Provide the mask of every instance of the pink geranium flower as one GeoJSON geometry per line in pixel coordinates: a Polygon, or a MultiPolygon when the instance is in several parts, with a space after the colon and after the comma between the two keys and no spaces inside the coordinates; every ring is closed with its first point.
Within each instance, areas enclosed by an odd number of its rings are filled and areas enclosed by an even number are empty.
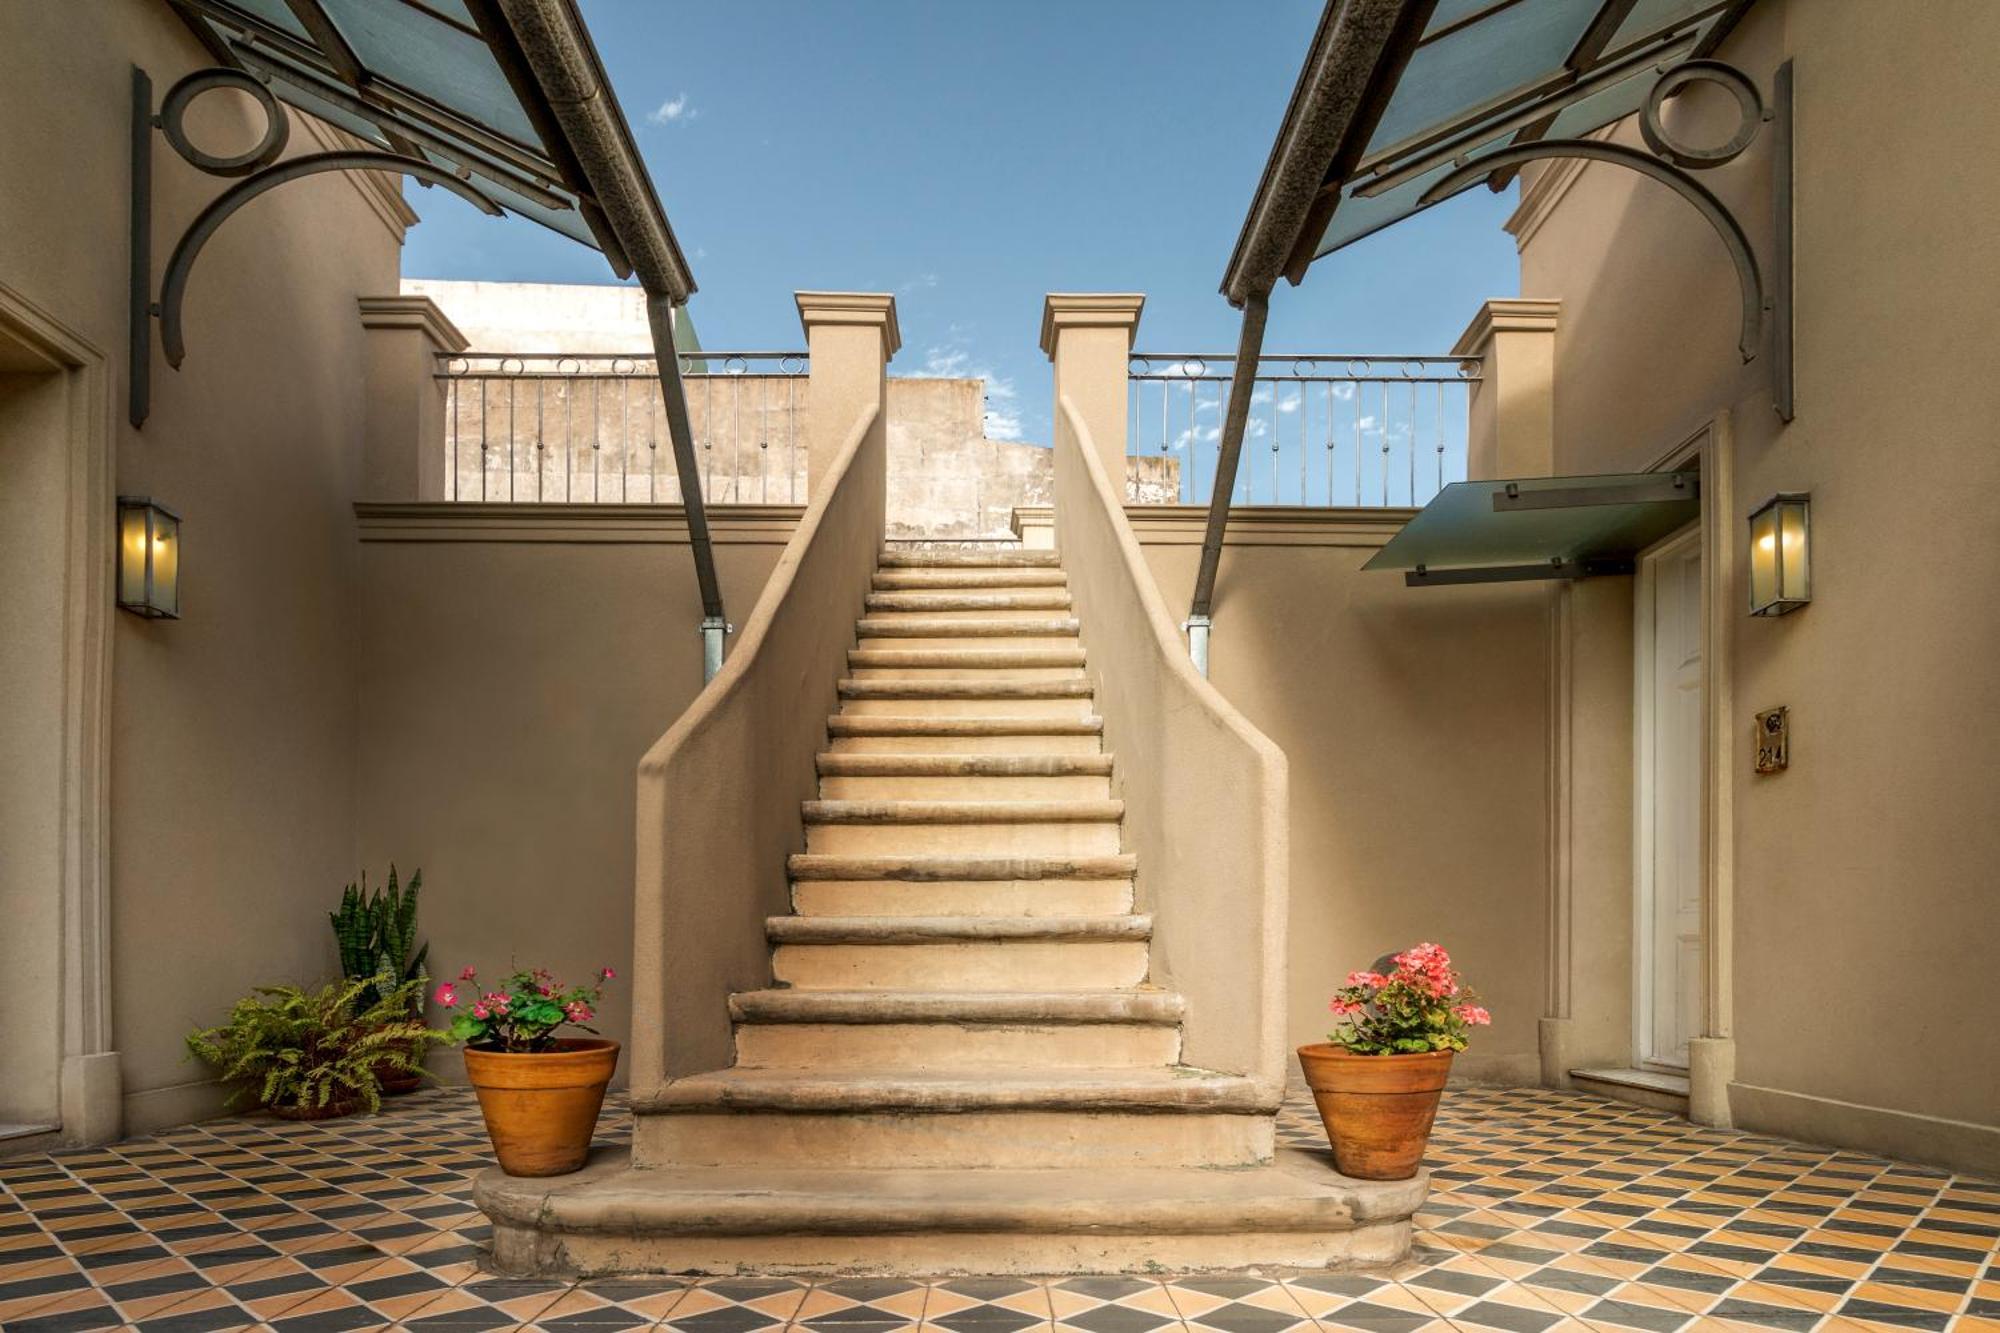
{"type": "Polygon", "coordinates": [[[435,999],[438,1004],[444,1007],[455,1007],[459,1001],[452,983],[447,982],[439,985],[435,994],[435,999]]]}

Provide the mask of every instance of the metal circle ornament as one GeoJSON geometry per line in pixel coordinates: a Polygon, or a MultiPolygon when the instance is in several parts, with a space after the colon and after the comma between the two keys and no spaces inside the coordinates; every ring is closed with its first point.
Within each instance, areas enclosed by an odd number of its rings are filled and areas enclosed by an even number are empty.
{"type": "Polygon", "coordinates": [[[163,100],[159,121],[162,133],[178,154],[196,168],[213,175],[228,177],[246,176],[276,160],[289,140],[289,119],[266,85],[237,70],[213,68],[195,71],[174,83],[163,100]],[[191,104],[204,93],[225,88],[243,92],[259,104],[266,118],[261,140],[242,154],[214,155],[199,149],[187,135],[183,121],[191,104]]]}
{"type": "Polygon", "coordinates": [[[1697,59],[1672,67],[1655,82],[1640,115],[1640,132],[1651,151],[1679,166],[1692,169],[1712,168],[1730,162],[1747,149],[1759,133],[1765,114],[1762,97],[1754,82],[1735,67],[1717,60],[1697,59]],[[1715,146],[1694,146],[1673,137],[1660,121],[1665,100],[1694,83],[1711,83],[1725,89],[1736,101],[1740,120],[1735,132],[1727,141],[1715,146]]]}

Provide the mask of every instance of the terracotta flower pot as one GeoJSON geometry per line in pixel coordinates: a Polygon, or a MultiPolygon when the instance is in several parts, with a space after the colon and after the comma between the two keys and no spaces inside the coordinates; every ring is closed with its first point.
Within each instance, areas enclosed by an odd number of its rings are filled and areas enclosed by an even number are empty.
{"type": "Polygon", "coordinates": [[[1414,1177],[1422,1160],[1454,1053],[1449,1051],[1401,1055],[1355,1055],[1329,1043],[1300,1046],[1297,1054],[1329,1138],[1338,1170],[1346,1176],[1375,1180],[1399,1180],[1414,1177]]]}
{"type": "Polygon", "coordinates": [[[515,1053],[466,1047],[463,1052],[469,1078],[477,1094],[488,1131],[501,1167],[508,1175],[538,1177],[574,1172],[584,1163],[607,1085],[615,1069],[620,1047],[614,1040],[558,1039],[553,1050],[542,1053],[515,1053]]]}

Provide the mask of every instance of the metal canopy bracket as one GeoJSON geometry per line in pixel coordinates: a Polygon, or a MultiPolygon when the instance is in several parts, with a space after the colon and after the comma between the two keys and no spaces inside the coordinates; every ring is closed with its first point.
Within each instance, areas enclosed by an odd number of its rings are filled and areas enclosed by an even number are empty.
{"type": "Polygon", "coordinates": [[[1619,555],[1577,560],[1559,558],[1535,564],[1432,570],[1422,564],[1405,573],[1406,587],[1437,586],[1544,580],[1576,581],[1599,576],[1628,575],[1635,571],[1636,565],[1633,556],[1619,555]]]}
{"type": "Polygon", "coordinates": [[[1615,485],[1548,490],[1523,490],[1519,481],[1506,482],[1503,490],[1492,495],[1492,508],[1497,513],[1532,510],[1603,506],[1642,503],[1678,503],[1699,499],[1699,477],[1697,473],[1664,474],[1658,481],[1639,485],[1615,485]]]}
{"type": "Polygon", "coordinates": [[[192,268],[204,245],[228,218],[250,201],[287,182],[330,171],[375,171],[399,173],[444,186],[490,215],[501,215],[501,206],[462,178],[427,161],[377,150],[326,152],[277,161],[289,139],[288,112],[259,80],[238,70],[220,67],[195,70],[172,85],[155,115],[150,75],[135,65],[133,72],[128,418],[134,427],[142,427],[149,416],[152,324],[158,319],[163,354],[170,368],[179,369],[186,355],[181,316],[192,268]],[[173,248],[155,301],[152,294],[151,254],[152,151],[155,132],[164,137],[183,160],[205,174],[238,181],[197,214],[173,248]],[[188,107],[203,93],[224,88],[242,91],[258,103],[267,118],[259,143],[239,154],[223,157],[203,152],[187,135],[184,122],[188,107]]]}

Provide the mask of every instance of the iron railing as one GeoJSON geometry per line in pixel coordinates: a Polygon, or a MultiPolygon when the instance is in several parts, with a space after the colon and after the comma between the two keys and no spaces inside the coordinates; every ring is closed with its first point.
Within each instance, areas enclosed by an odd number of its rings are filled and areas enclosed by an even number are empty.
{"type": "MultiPolygon", "coordinates": [[[[1464,479],[1470,398],[1482,370],[1478,357],[1300,355],[1261,356],[1232,503],[1249,505],[1362,506],[1422,505],[1448,482],[1464,479]]],[[[1128,437],[1131,453],[1178,458],[1182,504],[1207,504],[1211,497],[1230,387],[1231,355],[1134,353],[1130,364],[1128,437]]]]}
{"type": "MultiPolygon", "coordinates": [[[[446,499],[483,502],[680,503],[655,358],[647,355],[467,352],[439,355],[436,373],[446,390],[446,499]]],[[[705,501],[710,504],[802,503],[806,492],[806,352],[749,352],[686,353],[679,357],[705,501]]]]}

